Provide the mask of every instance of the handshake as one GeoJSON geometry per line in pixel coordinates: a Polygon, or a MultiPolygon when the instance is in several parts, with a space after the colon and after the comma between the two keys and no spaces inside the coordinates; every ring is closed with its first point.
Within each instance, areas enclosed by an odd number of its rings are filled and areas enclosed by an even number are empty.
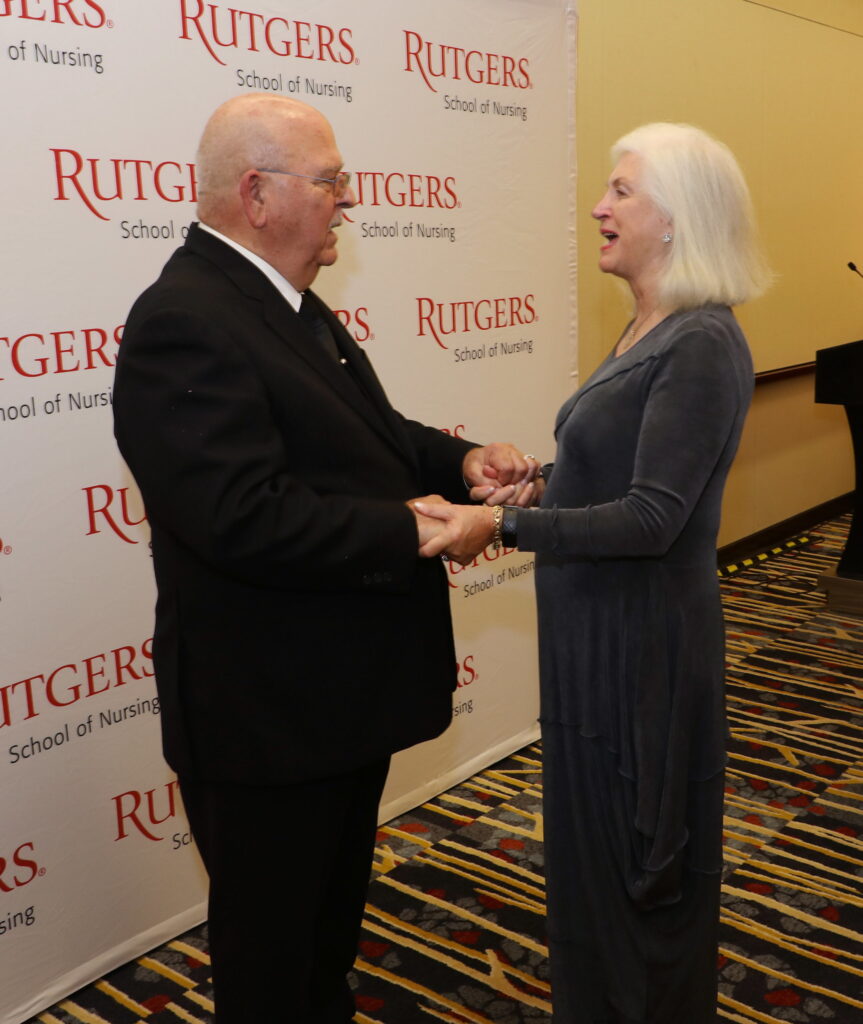
{"type": "Polygon", "coordinates": [[[540,466],[533,456],[526,456],[511,445],[497,443],[469,451],[463,462],[462,471],[472,501],[483,503],[476,505],[453,505],[436,494],[414,499],[408,503],[416,517],[420,556],[428,558],[442,554],[464,565],[473,560],[499,533],[499,524],[493,507],[504,503],[524,508],[537,503],[542,495],[543,481],[538,475],[540,466]]]}

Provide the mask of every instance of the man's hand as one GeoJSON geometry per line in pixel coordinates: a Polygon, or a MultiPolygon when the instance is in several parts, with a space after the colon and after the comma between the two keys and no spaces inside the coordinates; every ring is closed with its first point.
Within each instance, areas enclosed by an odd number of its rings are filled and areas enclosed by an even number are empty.
{"type": "Polygon", "coordinates": [[[414,503],[415,511],[440,528],[425,543],[421,544],[419,552],[422,557],[431,557],[443,553],[463,565],[469,564],[493,539],[494,533],[493,510],[487,506],[464,506],[421,501],[414,503]]]}
{"type": "MultiPolygon", "coordinates": [[[[434,505],[447,505],[445,499],[439,495],[433,494],[410,500],[407,505],[415,515],[418,535],[418,546],[422,555],[422,548],[444,533],[446,529],[445,523],[421,513],[416,507],[416,503],[421,502],[425,506],[430,507],[434,505]]],[[[442,551],[442,547],[435,553],[442,551]]]]}
{"type": "Polygon", "coordinates": [[[541,466],[532,456],[526,456],[509,443],[494,443],[489,445],[469,451],[463,461],[462,469],[464,478],[470,489],[470,498],[475,501],[481,501],[488,505],[507,504],[525,507],[536,501],[535,477],[541,466]]]}

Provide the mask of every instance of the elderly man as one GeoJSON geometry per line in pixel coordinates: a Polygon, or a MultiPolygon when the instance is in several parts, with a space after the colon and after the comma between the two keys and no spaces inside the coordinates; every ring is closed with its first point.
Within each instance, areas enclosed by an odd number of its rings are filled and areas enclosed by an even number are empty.
{"type": "Polygon", "coordinates": [[[466,480],[475,499],[511,500],[536,469],[510,445],[476,446],[402,417],[391,407],[366,358],[324,303],[308,290],[320,267],[334,263],[341,212],[356,202],[330,126],[318,110],[272,95],[244,95],[218,107],[205,128],[198,154],[199,222],[129,313],[113,391],[117,443],[141,489],[150,520],[158,594],[154,650],[166,758],[179,777],[187,813],[210,878],[209,929],[218,1024],[288,1020],[295,1024],[347,1024],[354,1006],[346,977],[354,958],[373,850],[377,808],[391,753],[440,734],[450,721],[455,662],[445,574],[439,560],[417,557],[441,525],[416,513],[410,501],[425,493],[463,501],[466,480]]]}

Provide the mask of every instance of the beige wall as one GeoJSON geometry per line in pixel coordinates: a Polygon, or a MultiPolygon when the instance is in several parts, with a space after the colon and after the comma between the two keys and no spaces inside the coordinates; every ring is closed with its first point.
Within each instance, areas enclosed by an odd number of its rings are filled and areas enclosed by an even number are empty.
{"type": "MultiPolygon", "coordinates": [[[[820,8],[836,28],[742,0],[580,0],[576,115],[578,175],[578,363],[582,380],[609,351],[629,315],[618,283],[597,272],[598,233],[589,215],[609,173],[608,148],[616,138],[638,124],[654,120],[690,121],[725,140],[739,158],[751,186],[764,244],[778,279],[768,295],[737,312],[752,346],[757,371],[813,360],[815,349],[863,337],[863,281],[845,267],[849,259],[863,268],[863,143],[863,38],[845,18],[847,0],[830,0],[820,8]]],[[[811,376],[759,386],[727,492],[720,544],[739,539],[853,489],[853,463],[849,436],[842,408],[813,405],[811,376]]],[[[764,0],[804,15],[807,0],[764,0]]]]}

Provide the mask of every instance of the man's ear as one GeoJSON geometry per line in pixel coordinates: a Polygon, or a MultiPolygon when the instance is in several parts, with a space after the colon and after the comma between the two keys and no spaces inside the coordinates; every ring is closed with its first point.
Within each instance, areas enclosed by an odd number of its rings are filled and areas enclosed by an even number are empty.
{"type": "Polygon", "coordinates": [[[263,177],[256,169],[249,169],[242,176],[238,185],[241,202],[246,219],[250,226],[256,229],[266,226],[267,218],[264,183],[263,177]]]}

